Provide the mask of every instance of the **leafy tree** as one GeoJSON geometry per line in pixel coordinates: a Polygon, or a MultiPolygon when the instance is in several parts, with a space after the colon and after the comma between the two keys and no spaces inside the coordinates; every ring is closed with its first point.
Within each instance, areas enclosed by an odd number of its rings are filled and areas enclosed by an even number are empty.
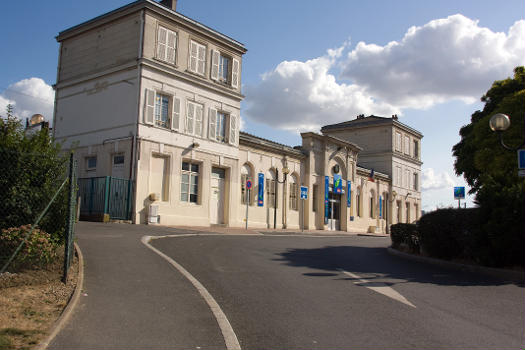
{"type": "Polygon", "coordinates": [[[474,112],[471,118],[471,123],[460,129],[461,141],[453,147],[453,154],[456,158],[455,163],[455,173],[463,176],[471,187],[470,193],[475,195],[475,200],[480,207],[481,212],[480,233],[477,241],[481,254],[485,254],[485,262],[494,265],[524,264],[524,251],[525,235],[523,227],[524,218],[524,179],[517,176],[517,157],[515,152],[505,150],[500,144],[498,135],[489,128],[489,118],[497,113],[504,113],[511,118],[511,126],[503,135],[506,144],[513,146],[520,145],[524,137],[525,95],[525,67],[516,67],[514,71],[514,77],[494,82],[491,87],[481,99],[485,104],[483,110],[474,112]]]}
{"type": "MultiPolygon", "coordinates": [[[[39,131],[27,135],[21,121],[14,116],[12,105],[7,107],[7,118],[0,118],[0,229],[4,229],[33,223],[58,189],[67,174],[66,159],[60,154],[60,144],[54,143],[47,128],[43,128],[39,131]]],[[[67,203],[67,191],[63,190],[39,225],[41,228],[54,236],[57,240],[61,240],[65,226],[67,203]]]]}

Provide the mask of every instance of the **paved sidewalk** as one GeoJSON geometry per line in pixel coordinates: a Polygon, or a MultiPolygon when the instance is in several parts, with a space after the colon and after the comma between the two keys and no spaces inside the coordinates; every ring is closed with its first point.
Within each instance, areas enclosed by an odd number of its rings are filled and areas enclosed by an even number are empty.
{"type": "Polygon", "coordinates": [[[225,347],[222,335],[215,319],[208,306],[186,279],[160,257],[141,243],[140,239],[144,234],[158,235],[190,233],[184,230],[162,227],[145,227],[140,225],[91,223],[79,222],[76,228],[78,243],[84,255],[85,261],[85,280],[81,298],[70,320],[51,343],[48,349],[75,349],[112,348],[127,349],[150,348],[219,349],[225,347]]]}

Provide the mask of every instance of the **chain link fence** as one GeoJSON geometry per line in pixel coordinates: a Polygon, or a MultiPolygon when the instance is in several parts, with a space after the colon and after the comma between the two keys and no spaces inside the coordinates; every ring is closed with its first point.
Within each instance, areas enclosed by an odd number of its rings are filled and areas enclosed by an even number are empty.
{"type": "Polygon", "coordinates": [[[52,152],[26,152],[10,149],[0,149],[0,273],[7,271],[11,272],[26,268],[44,267],[48,263],[55,258],[56,249],[64,245],[64,280],[66,280],[72,255],[73,244],[74,226],[76,215],[76,165],[72,155],[59,156],[52,152]]]}

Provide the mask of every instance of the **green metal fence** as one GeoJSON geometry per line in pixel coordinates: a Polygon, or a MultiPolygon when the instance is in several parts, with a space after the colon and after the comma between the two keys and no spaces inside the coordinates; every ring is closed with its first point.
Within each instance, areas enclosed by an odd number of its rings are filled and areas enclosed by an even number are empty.
{"type": "Polygon", "coordinates": [[[132,180],[105,176],[106,177],[78,178],[79,195],[81,200],[80,207],[80,218],[83,220],[102,221],[106,221],[110,219],[127,220],[131,220],[132,188],[132,180]]]}

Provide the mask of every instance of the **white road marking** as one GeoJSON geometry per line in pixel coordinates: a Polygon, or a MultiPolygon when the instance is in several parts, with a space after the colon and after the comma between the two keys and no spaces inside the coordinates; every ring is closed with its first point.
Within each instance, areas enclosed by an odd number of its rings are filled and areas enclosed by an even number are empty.
{"type": "Polygon", "coordinates": [[[374,286],[370,286],[364,285],[365,287],[405,304],[414,308],[417,307],[411,303],[403,296],[392,288],[386,284],[381,282],[374,282],[364,279],[357,275],[342,269],[337,269],[341,272],[353,278],[359,280],[354,282],[355,283],[374,284],[374,286]]]}
{"type": "Polygon", "coordinates": [[[152,250],[166,260],[190,281],[207,303],[216,319],[223,335],[227,350],[242,350],[236,335],[229,321],[219,305],[205,287],[183,267],[168,256],[149,244],[150,240],[153,239],[163,238],[163,236],[143,236],[141,240],[143,244],[152,250]]]}

